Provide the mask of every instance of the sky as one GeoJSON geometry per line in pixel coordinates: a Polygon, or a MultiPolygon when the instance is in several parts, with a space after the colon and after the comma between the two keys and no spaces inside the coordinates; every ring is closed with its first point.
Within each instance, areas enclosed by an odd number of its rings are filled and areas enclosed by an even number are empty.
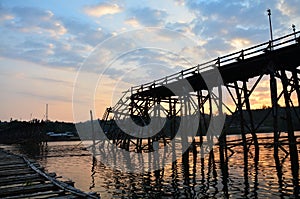
{"type": "MultiPolygon", "coordinates": [[[[96,117],[100,117],[106,107],[111,106],[124,90],[136,85],[150,81],[181,70],[187,67],[171,51],[180,43],[182,48],[177,53],[187,52],[199,63],[270,40],[268,17],[266,11],[269,7],[272,11],[272,18],[274,38],[293,32],[290,25],[294,24],[300,28],[300,0],[235,0],[231,1],[221,0],[176,0],[152,1],[116,0],[110,1],[78,0],[68,1],[56,0],[48,1],[26,0],[0,0],[0,81],[1,85],[0,90],[0,120],[7,121],[11,119],[28,120],[35,118],[40,119],[45,119],[46,103],[49,107],[48,114],[49,120],[68,121],[73,122],[76,114],[76,120],[84,120],[89,118],[89,111],[87,106],[76,105],[77,111],[74,115],[74,100],[80,104],[93,102],[93,107],[96,111],[96,117]],[[142,48],[130,51],[125,51],[135,46],[131,43],[134,39],[147,43],[142,48]],[[179,38],[177,33],[194,41],[194,45],[189,45],[179,38]],[[122,49],[122,53],[115,59],[109,50],[113,51],[122,49]],[[93,85],[94,97],[83,92],[93,85]],[[151,28],[162,29],[158,35],[151,32],[151,28]],[[150,48],[152,44],[156,46],[168,46],[159,50],[150,48]]],[[[264,104],[268,104],[265,91],[269,84],[262,82],[259,89],[263,92],[256,93],[253,99],[255,107],[259,108],[264,104]]]]}

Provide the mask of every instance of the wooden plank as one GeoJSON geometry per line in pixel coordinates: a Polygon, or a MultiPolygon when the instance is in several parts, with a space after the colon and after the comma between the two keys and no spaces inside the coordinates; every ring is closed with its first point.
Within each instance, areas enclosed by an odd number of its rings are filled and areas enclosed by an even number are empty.
{"type": "Polygon", "coordinates": [[[47,199],[76,199],[80,197],[76,196],[69,194],[70,195],[65,195],[57,197],[51,197],[47,199]]]}
{"type": "Polygon", "coordinates": [[[19,157],[17,157],[12,154],[5,153],[1,153],[0,156],[1,159],[22,159],[19,157]]]}
{"type": "MultiPolygon", "coordinates": [[[[0,169],[0,172],[7,172],[14,171],[19,172],[17,171],[27,169],[31,170],[31,168],[27,165],[22,166],[24,167],[20,166],[16,166],[12,165],[11,166],[10,168],[7,164],[7,166],[3,167],[3,169],[0,169]]],[[[40,165],[36,164],[39,169],[43,170],[43,168],[41,167],[38,166],[40,165]]]]}
{"type": "Polygon", "coordinates": [[[1,160],[1,162],[8,164],[10,163],[8,162],[15,161],[25,162],[20,159],[8,158],[2,157],[4,158],[0,158],[1,160]]]}
{"type": "Polygon", "coordinates": [[[25,162],[22,160],[17,160],[5,161],[1,160],[0,162],[0,166],[7,165],[19,164],[23,164],[25,162]]]}
{"type": "Polygon", "coordinates": [[[10,187],[4,188],[0,188],[0,198],[4,197],[17,195],[24,194],[34,193],[47,191],[54,190],[55,190],[55,186],[53,184],[49,183],[44,183],[46,184],[40,184],[25,186],[10,187]]]}
{"type": "Polygon", "coordinates": [[[0,189],[2,185],[3,186],[6,186],[16,184],[24,183],[24,184],[28,182],[28,183],[34,181],[39,180],[37,179],[41,179],[41,177],[37,174],[26,174],[28,175],[16,176],[11,176],[3,178],[0,178],[0,189]]]}
{"type": "MultiPolygon", "coordinates": [[[[6,186],[15,184],[19,184],[24,183],[24,184],[28,182],[28,183],[35,182],[45,182],[45,179],[40,176],[40,175],[36,173],[34,174],[30,174],[19,176],[11,176],[3,178],[0,178],[0,187],[2,186],[6,186]]],[[[54,177],[57,175],[54,173],[50,173],[49,176],[54,177]]]]}
{"type": "MultiPolygon", "coordinates": [[[[4,165],[0,166],[0,171],[6,170],[10,170],[24,168],[29,168],[27,164],[25,162],[21,164],[16,164],[4,165]]],[[[38,164],[34,164],[38,167],[41,165],[38,164]]]]}
{"type": "Polygon", "coordinates": [[[34,171],[29,168],[25,168],[25,169],[14,170],[6,171],[0,171],[0,177],[9,176],[14,176],[18,175],[31,174],[35,173],[34,171]]]}
{"type": "Polygon", "coordinates": [[[56,198],[60,196],[58,195],[64,194],[64,191],[63,190],[59,190],[57,191],[49,191],[36,193],[28,194],[23,194],[15,196],[10,196],[2,198],[5,199],[13,199],[30,198],[47,198],[52,197],[56,198]]]}

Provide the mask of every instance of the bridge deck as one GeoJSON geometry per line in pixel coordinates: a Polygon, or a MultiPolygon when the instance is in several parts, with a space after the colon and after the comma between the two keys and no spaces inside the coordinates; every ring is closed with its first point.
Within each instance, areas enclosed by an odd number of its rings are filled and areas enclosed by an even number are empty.
{"type": "Polygon", "coordinates": [[[172,86],[181,85],[180,82],[184,79],[188,81],[195,91],[208,89],[202,77],[215,78],[209,67],[216,64],[225,85],[233,82],[246,80],[264,74],[269,74],[271,69],[277,71],[281,69],[290,70],[296,69],[300,64],[300,44],[299,42],[300,38],[295,39],[295,35],[291,34],[272,41],[272,51],[270,47],[271,42],[268,42],[222,57],[209,62],[178,73],[147,84],[133,87],[133,96],[150,97],[158,96],[161,98],[169,97],[175,95],[165,86],[172,86]],[[288,40],[292,35],[294,38],[288,40]],[[204,69],[204,73],[200,71],[204,69]]]}

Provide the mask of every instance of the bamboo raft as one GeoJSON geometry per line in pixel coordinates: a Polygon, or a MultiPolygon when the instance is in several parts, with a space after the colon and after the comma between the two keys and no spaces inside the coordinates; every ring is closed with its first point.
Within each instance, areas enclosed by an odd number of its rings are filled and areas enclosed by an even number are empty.
{"type": "Polygon", "coordinates": [[[74,187],[74,183],[69,181],[68,182],[64,182],[57,180],[55,173],[45,173],[42,168],[38,164],[34,162],[29,160],[23,156],[10,153],[10,152],[0,149],[0,198],[12,199],[15,198],[55,198],[62,199],[69,198],[67,199],[80,198],[89,198],[93,199],[100,198],[96,193],[86,193],[74,187]]]}

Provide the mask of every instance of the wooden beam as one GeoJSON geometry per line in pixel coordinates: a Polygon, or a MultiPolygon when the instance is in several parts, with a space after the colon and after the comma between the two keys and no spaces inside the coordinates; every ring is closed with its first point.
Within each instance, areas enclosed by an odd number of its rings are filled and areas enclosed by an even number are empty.
{"type": "Polygon", "coordinates": [[[51,183],[47,183],[43,184],[39,184],[24,186],[10,187],[0,188],[0,197],[6,197],[12,195],[17,195],[31,193],[35,193],[39,192],[48,191],[55,189],[55,186],[51,183]]]}

